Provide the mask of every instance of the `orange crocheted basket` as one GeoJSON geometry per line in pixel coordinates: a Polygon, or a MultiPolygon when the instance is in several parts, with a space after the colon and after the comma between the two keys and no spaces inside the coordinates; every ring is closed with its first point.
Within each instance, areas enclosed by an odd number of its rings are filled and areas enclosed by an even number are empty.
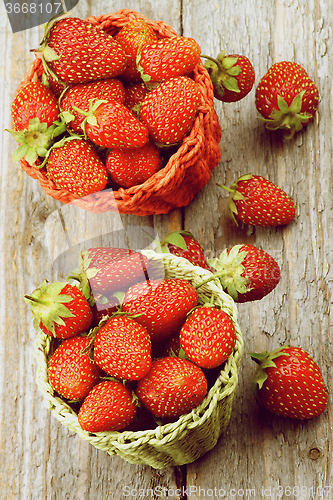
{"type": "MultiPolygon", "coordinates": [[[[221,137],[221,129],[214,106],[214,97],[212,84],[209,75],[200,60],[193,73],[193,77],[201,90],[202,99],[198,114],[193,127],[189,135],[183,139],[182,143],[175,153],[170,157],[165,167],[156,173],[143,183],[127,189],[121,188],[117,190],[106,189],[83,198],[78,198],[62,189],[58,189],[52,181],[48,179],[45,168],[39,169],[34,165],[30,166],[23,158],[20,162],[22,169],[31,177],[38,180],[43,190],[51,197],[65,204],[72,203],[90,212],[99,213],[110,211],[115,211],[124,214],[133,214],[142,216],[158,214],[165,214],[176,208],[187,206],[192,200],[197,192],[207,184],[211,176],[211,172],[219,162],[221,154],[219,144],[221,137]]],[[[85,19],[92,24],[100,27],[106,32],[112,35],[116,34],[120,29],[130,21],[139,18],[143,18],[149,23],[160,38],[178,36],[172,27],[161,21],[154,22],[135,11],[127,9],[123,9],[114,13],[98,16],[89,17],[85,19]]],[[[44,71],[41,59],[37,58],[32,64],[24,80],[20,85],[18,89],[30,82],[40,80],[44,71]]]]}

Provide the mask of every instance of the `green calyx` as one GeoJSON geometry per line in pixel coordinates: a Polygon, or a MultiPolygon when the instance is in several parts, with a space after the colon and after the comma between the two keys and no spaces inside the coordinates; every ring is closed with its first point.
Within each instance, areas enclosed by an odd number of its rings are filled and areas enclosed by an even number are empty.
{"type": "Polygon", "coordinates": [[[232,220],[233,220],[237,226],[238,222],[235,216],[239,213],[235,202],[246,199],[242,193],[237,190],[237,186],[239,181],[250,180],[253,176],[250,172],[240,177],[228,187],[220,184],[216,184],[220,187],[229,192],[228,208],[229,214],[232,220]]]}
{"type": "Polygon", "coordinates": [[[270,352],[252,353],[248,353],[252,360],[258,364],[258,367],[253,378],[252,385],[253,390],[255,394],[257,394],[257,390],[262,388],[264,383],[268,377],[266,369],[270,367],[277,368],[274,360],[275,359],[281,356],[289,356],[289,353],[284,351],[284,349],[288,348],[288,345],[284,345],[270,352]]]}
{"type": "Polygon", "coordinates": [[[47,280],[44,280],[38,288],[30,295],[25,295],[24,298],[25,302],[30,305],[32,313],[34,317],[33,323],[36,330],[37,330],[41,322],[55,337],[55,324],[61,325],[65,325],[63,318],[69,318],[74,316],[72,312],[67,308],[65,304],[70,302],[74,299],[71,296],[60,293],[67,283],[63,282],[56,282],[48,285],[47,280]]]}
{"type": "Polygon", "coordinates": [[[91,99],[89,105],[89,110],[85,111],[81,109],[74,105],[72,106],[75,111],[76,111],[85,117],[82,123],[81,122],[81,127],[83,131],[85,139],[89,139],[86,133],[86,127],[87,123],[93,126],[97,126],[97,120],[94,114],[95,112],[101,104],[109,102],[107,100],[97,99],[91,99]]]}
{"type": "MultiPolygon", "coordinates": [[[[95,303],[95,299],[92,293],[89,281],[92,278],[98,273],[98,268],[89,267],[91,263],[92,258],[89,258],[89,252],[81,250],[79,258],[79,267],[72,271],[70,275],[66,278],[68,280],[72,279],[78,281],[80,289],[87,300],[92,307],[95,303]]],[[[108,299],[102,297],[98,299],[100,303],[106,303],[108,299]]]]}
{"type": "Polygon", "coordinates": [[[306,124],[312,119],[312,115],[308,113],[301,113],[302,105],[302,99],[305,93],[305,90],[296,95],[289,107],[283,98],[278,95],[277,98],[278,109],[274,109],[268,119],[260,117],[258,118],[266,123],[266,128],[270,130],[286,129],[290,132],[284,138],[288,140],[292,138],[294,134],[302,129],[304,124],[306,124]]]}
{"type": "Polygon", "coordinates": [[[241,67],[237,65],[237,57],[227,56],[224,51],[221,51],[216,58],[201,54],[202,58],[207,59],[204,65],[208,72],[212,81],[216,93],[219,97],[223,98],[226,89],[236,93],[240,93],[240,91],[236,77],[242,72],[241,67]]]}
{"type": "Polygon", "coordinates": [[[192,233],[189,232],[184,230],[178,230],[180,231],[175,231],[168,234],[164,237],[160,244],[161,246],[162,253],[169,253],[169,248],[168,246],[169,244],[186,251],[187,249],[187,245],[184,236],[188,236],[189,237],[194,238],[192,234],[192,233]]]}

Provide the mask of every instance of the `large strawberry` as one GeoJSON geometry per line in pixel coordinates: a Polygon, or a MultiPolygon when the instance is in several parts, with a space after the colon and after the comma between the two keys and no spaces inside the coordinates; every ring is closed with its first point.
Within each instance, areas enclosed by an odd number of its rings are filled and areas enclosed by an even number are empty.
{"type": "Polygon", "coordinates": [[[170,145],[180,142],[190,131],[193,126],[201,100],[201,95],[198,85],[191,79],[184,76],[171,78],[163,82],[157,87],[147,94],[141,105],[140,112],[140,118],[147,127],[151,136],[155,142],[170,145]]]}
{"type": "Polygon", "coordinates": [[[24,296],[25,301],[30,305],[32,313],[34,317],[34,325],[36,329],[40,328],[45,333],[51,336],[62,338],[72,337],[89,329],[93,318],[91,309],[87,300],[81,291],[77,287],[65,282],[57,282],[49,284],[45,279],[36,290],[29,295],[24,296]]]}
{"type": "Polygon", "coordinates": [[[225,189],[230,193],[228,205],[229,213],[235,223],[239,222],[259,226],[276,226],[288,224],[295,216],[295,206],[293,200],[280,188],[270,181],[261,176],[249,174],[245,174],[232,183],[230,188],[217,184],[221,187],[225,189]]]}
{"type": "Polygon", "coordinates": [[[118,78],[108,78],[110,79],[101,80],[69,86],[61,98],[61,107],[64,115],[68,117],[69,127],[78,133],[82,133],[81,125],[85,117],[74,108],[79,108],[88,113],[91,100],[115,100],[124,104],[126,92],[123,84],[118,78]],[[69,113],[67,115],[64,112],[69,113]]]}
{"type": "Polygon", "coordinates": [[[149,141],[145,145],[139,148],[133,148],[111,149],[107,156],[105,166],[110,180],[119,186],[125,188],[129,188],[143,183],[162,168],[163,160],[160,150],[153,142],[149,141]]]}
{"type": "Polygon", "coordinates": [[[94,387],[87,396],[80,408],[78,415],[78,421],[81,427],[86,431],[94,433],[99,432],[121,431],[127,427],[135,418],[137,412],[137,408],[131,391],[120,382],[109,380],[105,380],[94,387]]]}
{"type": "Polygon", "coordinates": [[[51,356],[48,362],[48,374],[49,380],[54,389],[62,396],[72,401],[83,400],[94,386],[99,382],[102,371],[94,361],[89,356],[89,347],[91,339],[85,336],[75,336],[64,341],[55,351],[51,356]]]}
{"type": "Polygon", "coordinates": [[[255,72],[252,64],[248,58],[242,55],[234,54],[228,56],[223,50],[215,59],[209,56],[201,55],[201,57],[206,59],[205,66],[210,76],[213,85],[215,98],[224,102],[234,102],[243,99],[252,89],[255,79],[255,72]]]}
{"type": "Polygon", "coordinates": [[[289,133],[285,136],[288,140],[293,137],[295,132],[299,131],[312,120],[316,112],[319,100],[319,93],[315,84],[302,66],[294,62],[285,61],[275,63],[261,79],[256,89],[255,96],[255,100],[256,108],[262,116],[267,128],[271,130],[282,129],[289,133]]]}
{"type": "Polygon", "coordinates": [[[168,234],[164,237],[160,244],[162,252],[166,253],[168,252],[174,255],[185,258],[194,265],[199,266],[207,270],[211,271],[211,268],[207,262],[202,246],[200,244],[190,232],[182,230],[178,231],[175,231],[168,234]]]}
{"type": "Polygon", "coordinates": [[[226,361],[231,354],[235,346],[237,338],[234,325],[229,315],[225,311],[209,305],[205,305],[195,309],[189,316],[180,331],[179,340],[180,338],[180,344],[190,361],[203,368],[214,368],[226,361]]]}
{"type": "Polygon", "coordinates": [[[53,145],[46,158],[45,163],[48,177],[53,181],[57,188],[63,189],[73,194],[78,197],[83,197],[96,192],[103,190],[107,184],[108,176],[104,165],[93,145],[87,141],[79,137],[71,136],[60,141],[53,145]]]}
{"type": "Polygon", "coordinates": [[[186,37],[173,37],[169,38],[164,38],[152,43],[143,46],[138,57],[138,66],[143,80],[151,82],[160,82],[175,77],[184,76],[189,75],[200,61],[200,54],[201,50],[199,45],[194,39],[186,37]]]}
{"type": "Polygon", "coordinates": [[[69,17],[58,20],[54,19],[47,23],[44,36],[39,48],[34,51],[41,54],[45,71],[55,78],[67,83],[80,83],[114,77],[122,73],[126,66],[126,56],[123,47],[110,35],[85,20],[69,17]]]}
{"type": "Polygon", "coordinates": [[[131,380],[138,380],[144,377],[150,369],[151,365],[151,341],[147,329],[130,317],[120,316],[116,314],[100,327],[95,337],[94,344],[94,359],[99,366],[109,375],[120,379],[131,380]]]}
{"type": "Polygon", "coordinates": [[[49,89],[44,85],[38,81],[29,83],[19,90],[12,104],[12,122],[13,130],[8,130],[13,136],[20,146],[15,152],[13,158],[15,162],[24,157],[30,165],[34,164],[38,157],[45,157],[55,138],[67,130],[65,124],[59,118],[59,109],[57,99],[49,89]]]}
{"type": "Polygon", "coordinates": [[[123,301],[122,310],[126,312],[139,315],[136,319],[136,321],[146,327],[154,343],[165,339],[170,336],[176,331],[180,329],[186,318],[187,313],[198,304],[198,298],[195,288],[187,280],[179,278],[162,279],[152,280],[136,284],[130,287],[126,293],[123,301]]]}
{"type": "Polygon", "coordinates": [[[127,65],[125,69],[122,73],[122,78],[129,82],[141,82],[141,75],[137,68],[137,58],[140,51],[145,46],[158,41],[157,35],[149,24],[142,18],[129,21],[115,36],[115,38],[124,48],[126,55],[127,65]]]}
{"type": "Polygon", "coordinates": [[[223,251],[219,258],[208,259],[209,264],[217,271],[213,276],[203,281],[199,286],[215,278],[219,278],[223,288],[237,302],[247,302],[261,299],[269,293],[276,287],[280,280],[281,274],[280,268],[275,259],[263,250],[248,244],[236,245],[223,251]]]}
{"type": "Polygon", "coordinates": [[[328,401],[328,393],[320,369],[310,355],[301,348],[290,346],[282,346],[270,352],[249,353],[253,360],[259,365],[255,374],[253,381],[254,390],[260,403],[270,411],[279,415],[296,419],[306,419],[316,417],[324,411],[328,401]]]}
{"type": "Polygon", "coordinates": [[[153,361],[150,372],[142,379],[138,383],[136,393],[142,405],[148,409],[155,417],[162,418],[178,417],[189,412],[201,403],[205,397],[207,392],[207,381],[204,374],[200,368],[187,360],[175,357],[165,357],[153,361]]]}

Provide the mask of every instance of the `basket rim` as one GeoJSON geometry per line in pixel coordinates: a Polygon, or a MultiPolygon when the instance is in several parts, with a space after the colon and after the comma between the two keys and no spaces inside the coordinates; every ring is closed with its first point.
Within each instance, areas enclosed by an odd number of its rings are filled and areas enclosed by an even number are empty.
{"type": "MultiPolygon", "coordinates": [[[[238,311],[235,303],[231,297],[223,291],[221,284],[218,279],[201,286],[201,297],[209,295],[219,298],[225,308],[230,315],[234,325],[237,339],[235,348],[223,366],[214,384],[209,391],[202,403],[190,412],[181,416],[175,422],[158,425],[153,429],[134,431],[128,430],[91,433],[82,429],[79,425],[76,412],[63,400],[59,397],[54,395],[54,391],[47,377],[47,358],[52,338],[41,331],[38,332],[35,341],[35,360],[37,364],[36,377],[36,382],[44,397],[48,401],[50,410],[65,426],[96,446],[96,441],[102,442],[106,439],[108,452],[111,444],[117,449],[117,444],[127,447],[141,444],[143,442],[155,442],[162,443],[170,440],[170,435],[201,425],[208,417],[219,402],[234,392],[238,383],[238,376],[243,350],[243,339],[237,319],[238,311]]],[[[166,254],[159,254],[151,250],[141,250],[143,254],[154,261],[161,261],[169,266],[173,265],[181,271],[193,275],[193,285],[198,284],[213,273],[192,264],[184,258],[166,254]]]]}

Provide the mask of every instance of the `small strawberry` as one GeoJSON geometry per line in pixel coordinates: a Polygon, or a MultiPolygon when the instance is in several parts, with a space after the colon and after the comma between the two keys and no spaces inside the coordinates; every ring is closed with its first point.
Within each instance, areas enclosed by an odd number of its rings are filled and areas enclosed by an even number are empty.
{"type": "Polygon", "coordinates": [[[296,419],[307,419],[316,417],[324,411],[328,401],[328,393],[319,367],[307,352],[298,347],[282,346],[270,352],[256,353],[250,353],[251,358],[259,365],[254,377],[253,384],[255,392],[260,403],[269,410],[278,415],[296,419]]]}
{"type": "Polygon", "coordinates": [[[141,82],[142,83],[134,83],[126,85],[125,89],[126,91],[125,102],[125,106],[129,108],[136,116],[139,116],[139,112],[141,104],[144,99],[149,92],[148,88],[145,84],[141,82]]]}
{"type": "Polygon", "coordinates": [[[45,162],[46,164],[47,175],[55,184],[57,188],[63,189],[73,194],[78,197],[82,197],[103,190],[107,184],[108,178],[105,167],[96,150],[89,142],[76,136],[73,136],[57,142],[49,152],[45,162]]]}
{"type": "Polygon", "coordinates": [[[229,358],[236,344],[236,334],[233,322],[228,314],[220,309],[207,305],[195,309],[186,320],[180,331],[180,344],[189,360],[202,368],[214,368],[220,365],[229,358]]]}
{"type": "Polygon", "coordinates": [[[201,100],[201,94],[198,86],[194,81],[187,77],[182,76],[180,77],[172,78],[162,83],[147,94],[141,105],[140,112],[140,118],[147,127],[151,136],[155,142],[167,145],[178,143],[189,133],[193,126],[199,107],[201,100]]]}
{"type": "Polygon", "coordinates": [[[166,253],[168,252],[174,255],[185,258],[194,265],[198,266],[211,272],[211,268],[207,262],[204,253],[203,248],[190,232],[181,230],[182,231],[178,231],[172,232],[166,235],[160,243],[162,252],[166,253]]]}
{"type": "Polygon", "coordinates": [[[216,59],[209,56],[201,55],[201,57],[207,59],[205,66],[210,76],[213,85],[215,98],[224,102],[234,102],[243,99],[252,89],[255,79],[255,72],[252,64],[248,58],[242,55],[233,54],[228,56],[223,50],[216,58],[216,59]]]}
{"type": "Polygon", "coordinates": [[[122,73],[122,78],[129,82],[141,82],[141,75],[137,68],[137,56],[140,50],[145,46],[158,41],[157,35],[152,28],[146,21],[145,19],[135,19],[128,22],[115,36],[115,40],[123,46],[126,54],[127,65],[125,69],[122,73]]]}
{"type": "Polygon", "coordinates": [[[57,282],[49,284],[44,280],[36,290],[29,295],[24,296],[25,301],[30,305],[32,313],[34,317],[34,325],[36,329],[40,328],[45,334],[59,338],[68,338],[79,334],[89,329],[93,318],[91,309],[87,300],[81,291],[76,286],[63,282],[57,282]]]}
{"type": "Polygon", "coordinates": [[[153,142],[148,141],[145,145],[139,148],[129,149],[111,149],[107,156],[105,166],[111,181],[124,188],[129,188],[143,183],[162,168],[163,159],[159,149],[153,142]]]}
{"type": "Polygon", "coordinates": [[[77,336],[67,339],[59,346],[51,356],[48,362],[48,375],[50,383],[59,394],[67,399],[74,401],[83,400],[89,392],[99,381],[102,372],[95,362],[89,358],[89,347],[91,339],[85,336],[77,336]]]}
{"type": "Polygon", "coordinates": [[[110,297],[103,296],[97,294],[93,296],[93,303],[91,307],[93,315],[93,324],[94,326],[98,325],[101,320],[106,316],[110,316],[109,317],[119,309],[121,304],[119,298],[117,294],[110,297]]]}
{"type": "Polygon", "coordinates": [[[107,100],[114,100],[124,104],[126,92],[123,84],[118,78],[111,78],[87,83],[77,84],[67,88],[66,92],[62,95],[61,102],[61,106],[63,113],[66,112],[71,119],[69,122],[69,127],[77,133],[82,133],[81,125],[85,117],[74,108],[77,107],[88,113],[89,109],[89,106],[92,99],[107,100]]]}
{"type": "Polygon", "coordinates": [[[147,330],[134,319],[124,316],[115,316],[108,320],[104,325],[99,328],[94,341],[94,361],[109,375],[120,379],[129,380],[138,380],[144,377],[150,369],[151,365],[151,341],[147,330]]]}
{"type": "Polygon", "coordinates": [[[274,64],[262,78],[257,86],[255,94],[255,104],[257,109],[262,116],[267,128],[270,130],[282,129],[288,132],[285,138],[290,139],[313,119],[319,102],[319,93],[316,86],[302,66],[294,62],[287,61],[283,61],[274,64]]]}
{"type": "Polygon", "coordinates": [[[83,430],[94,433],[101,432],[122,431],[132,423],[136,416],[137,408],[131,391],[120,382],[107,380],[96,385],[87,396],[82,404],[78,414],[78,422],[83,430]]]}
{"type": "Polygon", "coordinates": [[[189,75],[194,69],[200,61],[200,55],[201,49],[197,42],[192,38],[175,36],[170,38],[164,38],[152,43],[143,46],[140,53],[137,58],[138,62],[138,68],[141,74],[143,81],[154,82],[159,82],[176,77],[189,75]]]}
{"type": "Polygon", "coordinates": [[[53,94],[46,86],[39,82],[31,82],[19,90],[12,104],[12,122],[13,130],[8,130],[20,145],[13,155],[14,162],[24,157],[29,164],[33,165],[36,161],[38,157],[45,157],[55,138],[66,131],[66,126],[59,118],[60,111],[58,105],[57,99],[53,94]]]}
{"type": "Polygon", "coordinates": [[[65,83],[81,83],[118,76],[122,73],[126,66],[126,56],[123,48],[112,36],[85,20],[70,17],[57,20],[53,19],[46,24],[44,37],[39,46],[34,52],[41,54],[45,72],[65,83]]]}
{"type": "Polygon", "coordinates": [[[205,398],[207,391],[207,381],[204,374],[200,368],[187,360],[175,357],[165,357],[153,361],[150,372],[142,379],[138,382],[136,394],[143,406],[147,408],[155,417],[163,418],[178,417],[189,412],[201,403],[205,398]]]}
{"type": "Polygon", "coordinates": [[[124,104],[116,101],[98,100],[91,101],[89,111],[87,112],[75,106],[74,109],[85,116],[81,126],[86,136],[94,143],[105,148],[132,148],[144,146],[148,141],[148,128],[140,121],[136,117],[124,104]]]}
{"type": "Polygon", "coordinates": [[[245,244],[243,245],[236,245],[223,251],[219,258],[208,259],[209,264],[217,271],[212,277],[203,281],[199,286],[215,278],[219,278],[223,288],[237,303],[259,300],[268,294],[276,287],[280,280],[281,272],[279,266],[273,257],[263,250],[251,245],[245,244]]]}
{"type": "Polygon", "coordinates": [[[228,207],[230,216],[237,225],[237,222],[259,226],[276,226],[288,224],[295,216],[295,206],[293,200],[281,189],[272,182],[259,175],[245,174],[236,180],[229,188],[218,184],[221,187],[230,192],[228,207]]]}
{"type": "Polygon", "coordinates": [[[179,278],[162,279],[152,280],[136,284],[130,287],[126,293],[123,301],[122,310],[128,313],[139,314],[136,321],[146,327],[151,337],[153,342],[158,342],[167,338],[180,329],[186,318],[188,312],[197,305],[198,301],[196,290],[187,280],[179,278]]]}

